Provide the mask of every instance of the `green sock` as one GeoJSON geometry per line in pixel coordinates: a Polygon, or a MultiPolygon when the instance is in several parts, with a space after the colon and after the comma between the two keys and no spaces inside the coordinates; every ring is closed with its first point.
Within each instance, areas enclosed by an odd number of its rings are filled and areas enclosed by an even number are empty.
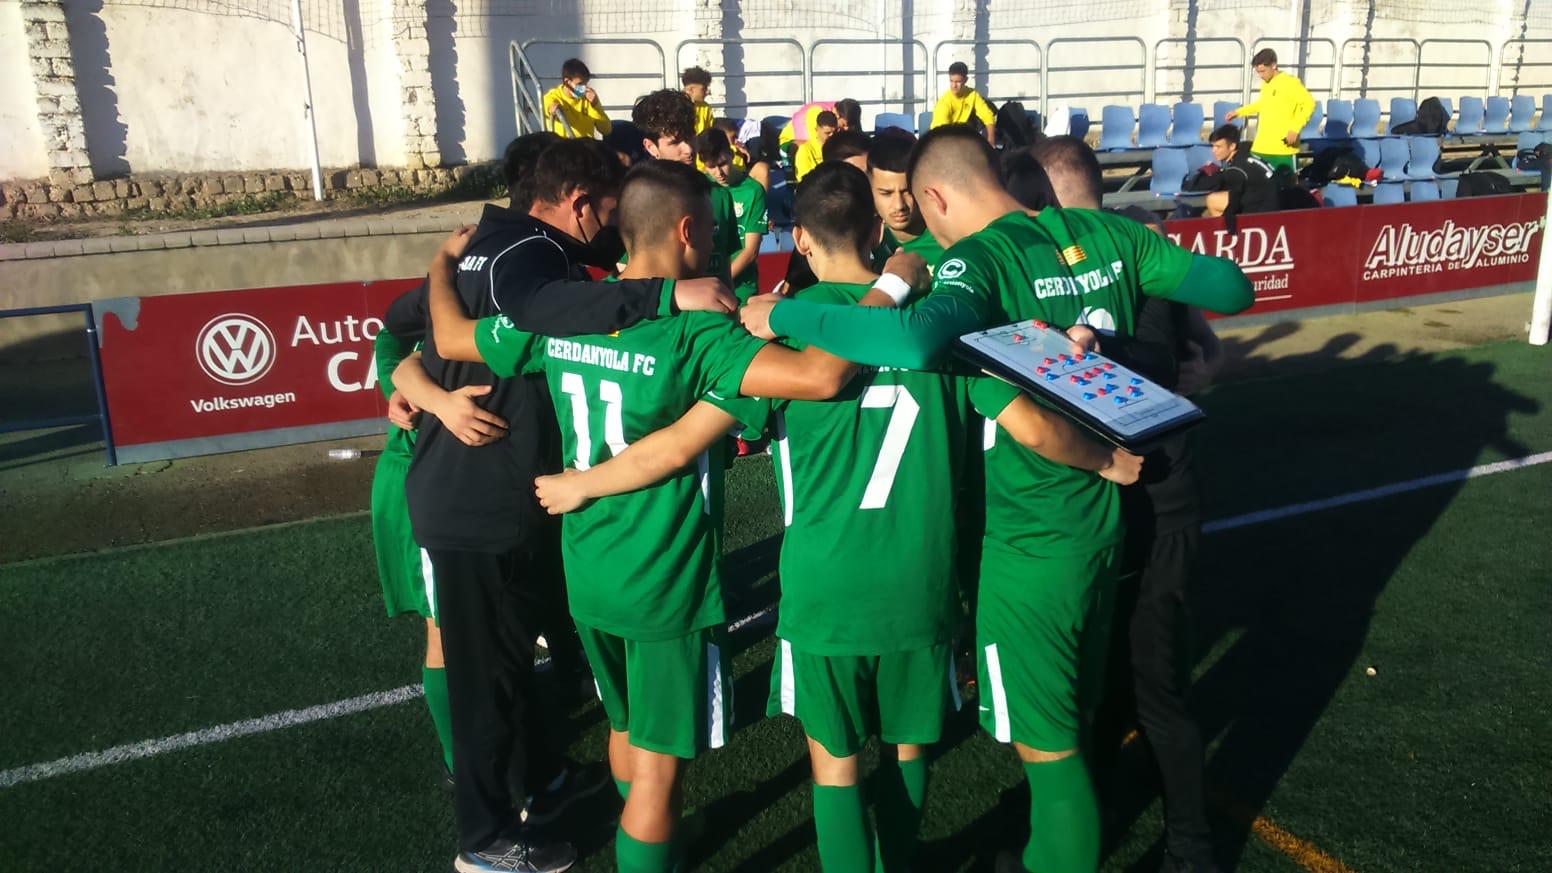
{"type": "Polygon", "coordinates": [[[877,775],[879,792],[874,804],[879,834],[876,845],[875,873],[909,870],[913,863],[927,782],[927,767],[925,757],[907,761],[881,761],[877,775]]]}
{"type": "Polygon", "coordinates": [[[668,873],[672,864],[671,850],[672,842],[650,843],[639,841],[627,834],[622,828],[617,828],[616,847],[617,870],[621,873],[668,873]]]}
{"type": "Polygon", "coordinates": [[[1024,868],[1043,873],[1092,873],[1098,864],[1100,843],[1100,819],[1097,801],[1086,765],[1081,755],[1073,755],[1057,761],[1023,764],[1031,795],[1031,838],[1022,855],[1024,868]]]}
{"type": "Polygon", "coordinates": [[[814,812],[821,866],[828,873],[869,873],[873,870],[872,841],[868,831],[861,791],[858,786],[822,786],[815,784],[813,788],[814,812]]]}
{"type": "Polygon", "coordinates": [[[423,680],[424,696],[443,752],[444,763],[450,773],[452,770],[452,743],[450,710],[445,668],[423,667],[423,680]]]}
{"type": "Polygon", "coordinates": [[[627,799],[630,791],[631,783],[626,781],[615,778],[614,781],[619,795],[622,801],[627,799]]]}

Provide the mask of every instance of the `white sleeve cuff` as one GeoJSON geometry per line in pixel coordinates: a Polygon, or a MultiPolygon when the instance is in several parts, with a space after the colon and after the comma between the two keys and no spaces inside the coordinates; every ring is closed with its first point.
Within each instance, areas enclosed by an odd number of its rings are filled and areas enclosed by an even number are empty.
{"type": "Polygon", "coordinates": [[[903,305],[910,295],[912,290],[911,285],[904,279],[894,274],[884,273],[876,281],[871,288],[882,292],[889,296],[897,307],[903,305]]]}

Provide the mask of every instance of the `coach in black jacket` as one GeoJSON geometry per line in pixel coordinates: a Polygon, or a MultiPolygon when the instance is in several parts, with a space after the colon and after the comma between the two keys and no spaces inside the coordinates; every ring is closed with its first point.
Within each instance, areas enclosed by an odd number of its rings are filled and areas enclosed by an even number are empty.
{"type": "MultiPolygon", "coordinates": [[[[534,500],[534,477],[561,470],[558,426],[542,377],[500,379],[483,365],[446,361],[439,356],[429,330],[419,364],[407,361],[398,378],[427,378],[449,392],[473,384],[493,387],[478,403],[511,424],[505,437],[474,448],[459,441],[432,416],[423,420],[405,487],[415,540],[430,556],[447,673],[453,737],[454,787],[461,861],[472,869],[504,860],[524,859],[534,870],[560,869],[576,856],[566,844],[540,845],[531,833],[513,832],[526,796],[535,796],[528,815],[532,824],[551,795],[567,790],[562,750],[545,729],[546,714],[534,697],[534,642],[549,617],[565,615],[557,523],[534,500]]],[[[488,205],[456,267],[456,286],[465,309],[474,318],[505,314],[522,330],[553,336],[611,332],[682,309],[734,310],[737,302],[719,280],[637,280],[606,283],[590,281],[584,265],[613,266],[623,250],[611,223],[625,169],[610,150],[593,140],[565,140],[544,146],[530,174],[510,171],[514,209],[488,205]]],[[[428,324],[424,284],[393,302],[385,320],[389,333],[411,335],[428,324]]]]}

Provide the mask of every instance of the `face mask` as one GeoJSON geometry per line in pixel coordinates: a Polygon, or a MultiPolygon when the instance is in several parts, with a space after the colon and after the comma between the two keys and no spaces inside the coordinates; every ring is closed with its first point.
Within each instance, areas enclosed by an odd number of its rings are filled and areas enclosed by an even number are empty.
{"type": "Polygon", "coordinates": [[[582,260],[584,264],[604,270],[614,270],[625,253],[625,247],[618,228],[614,226],[604,226],[588,239],[584,231],[582,260]]]}
{"type": "Polygon", "coordinates": [[[575,97],[582,97],[586,94],[587,87],[585,84],[578,84],[570,88],[575,97]]]}

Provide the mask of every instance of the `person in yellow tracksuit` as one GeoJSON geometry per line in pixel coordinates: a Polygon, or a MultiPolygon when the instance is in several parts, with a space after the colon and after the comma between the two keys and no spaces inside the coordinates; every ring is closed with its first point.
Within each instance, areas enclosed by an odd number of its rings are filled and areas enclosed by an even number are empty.
{"type": "Polygon", "coordinates": [[[934,108],[930,127],[934,129],[949,124],[968,124],[973,116],[984,125],[986,140],[995,147],[995,114],[985,99],[976,91],[967,86],[968,68],[964,62],[955,62],[949,66],[948,77],[949,89],[940,98],[934,108]]]}
{"type": "Polygon", "coordinates": [[[600,105],[598,95],[588,84],[591,78],[590,70],[581,60],[573,58],[562,64],[562,83],[543,95],[543,111],[552,131],[563,138],[594,138],[596,132],[600,136],[607,136],[612,129],[612,123],[600,105]]]}
{"type": "Polygon", "coordinates": [[[682,71],[681,77],[682,89],[695,106],[695,128],[694,132],[696,136],[713,126],[714,118],[712,109],[707,102],[712,75],[702,67],[694,66],[682,71]]]}
{"type": "Polygon", "coordinates": [[[1314,112],[1314,99],[1297,77],[1279,70],[1275,51],[1264,48],[1253,57],[1252,62],[1255,73],[1263,82],[1258,100],[1230,112],[1226,117],[1230,121],[1240,117],[1259,116],[1257,132],[1251,147],[1252,156],[1259,158],[1274,168],[1285,167],[1291,172],[1297,172],[1296,158],[1300,133],[1314,112]]]}

